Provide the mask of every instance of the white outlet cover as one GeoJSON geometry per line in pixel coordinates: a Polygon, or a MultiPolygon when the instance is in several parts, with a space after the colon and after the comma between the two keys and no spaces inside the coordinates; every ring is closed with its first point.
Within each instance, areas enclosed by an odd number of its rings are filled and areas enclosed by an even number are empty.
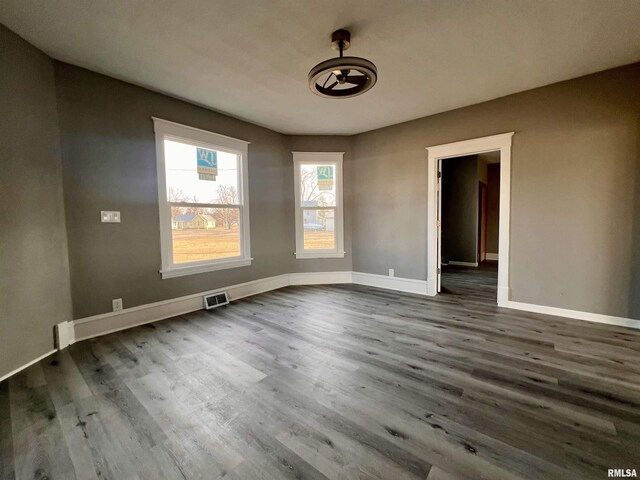
{"type": "Polygon", "coordinates": [[[112,302],[112,308],[114,312],[117,311],[121,311],[123,308],[123,302],[121,298],[117,299],[113,299],[112,302]]]}
{"type": "Polygon", "coordinates": [[[395,276],[395,272],[393,268],[389,268],[389,277],[393,277],[395,276]]]}
{"type": "Polygon", "coordinates": [[[120,216],[120,212],[118,211],[101,211],[101,222],[104,223],[120,223],[121,218],[120,216]]]}

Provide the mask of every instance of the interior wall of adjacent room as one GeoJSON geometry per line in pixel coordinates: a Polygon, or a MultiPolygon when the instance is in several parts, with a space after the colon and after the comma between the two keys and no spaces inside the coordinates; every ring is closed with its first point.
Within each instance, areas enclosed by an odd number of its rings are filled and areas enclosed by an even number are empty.
{"type": "Polygon", "coordinates": [[[55,69],[63,155],[63,173],[74,317],[79,318],[112,311],[111,299],[122,298],[126,308],[173,298],[290,272],[294,249],[292,161],[287,137],[267,129],[74,66],[56,62],[55,69]],[[249,186],[252,266],[161,280],[160,240],[155,140],[152,116],[251,142],[249,146],[249,186]],[[120,224],[100,224],[100,210],[119,210],[122,220],[120,224]]]}
{"type": "Polygon", "coordinates": [[[291,272],[315,272],[338,271],[352,271],[352,250],[351,211],[352,207],[351,186],[353,182],[351,143],[351,138],[344,136],[289,136],[289,157],[292,167],[294,162],[290,151],[319,152],[344,152],[343,161],[343,186],[344,240],[345,254],[344,258],[304,259],[294,259],[291,272]]]}
{"type": "Polygon", "coordinates": [[[71,318],[71,306],[66,232],[65,228],[60,149],[53,62],[43,53],[0,24],[0,63],[2,70],[0,77],[0,254],[0,377],[53,350],[53,325],[71,318]]]}
{"type": "Polygon", "coordinates": [[[478,155],[442,159],[441,198],[441,254],[443,263],[456,262],[473,263],[477,262],[479,180],[480,172],[478,155]]]}
{"type": "Polygon", "coordinates": [[[640,116],[638,122],[638,131],[637,135],[638,143],[638,149],[637,164],[635,176],[635,192],[632,250],[630,269],[631,280],[629,288],[629,308],[631,318],[640,318],[640,116]]]}
{"type": "Polygon", "coordinates": [[[499,213],[500,191],[500,163],[487,164],[487,238],[486,249],[487,253],[491,253],[495,254],[499,253],[499,213]]]}
{"type": "Polygon", "coordinates": [[[512,301],[625,317],[630,315],[631,272],[628,267],[640,253],[632,247],[634,217],[634,179],[639,162],[638,120],[640,113],[640,64],[633,64],[475,105],[357,135],[353,141],[354,172],[353,199],[353,267],[355,271],[386,275],[387,268],[395,268],[396,276],[425,280],[427,269],[427,165],[425,147],[514,131],[512,152],[510,282],[512,301]]]}

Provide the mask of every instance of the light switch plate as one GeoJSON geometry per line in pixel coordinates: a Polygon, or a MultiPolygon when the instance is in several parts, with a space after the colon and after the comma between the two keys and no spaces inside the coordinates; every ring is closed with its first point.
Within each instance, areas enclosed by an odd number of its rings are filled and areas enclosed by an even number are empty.
{"type": "Polygon", "coordinates": [[[120,223],[120,212],[118,211],[101,211],[101,222],[104,223],[120,223]]]}

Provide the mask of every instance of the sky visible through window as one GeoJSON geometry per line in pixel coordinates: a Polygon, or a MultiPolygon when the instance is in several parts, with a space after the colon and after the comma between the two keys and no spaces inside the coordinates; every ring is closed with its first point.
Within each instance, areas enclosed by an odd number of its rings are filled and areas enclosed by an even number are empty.
{"type": "Polygon", "coordinates": [[[165,162],[168,200],[173,201],[170,194],[170,189],[180,192],[192,202],[197,203],[219,203],[217,191],[220,185],[232,186],[238,192],[238,155],[229,153],[217,151],[217,159],[218,173],[215,181],[205,180],[200,180],[197,171],[197,147],[191,145],[165,139],[165,162]]]}

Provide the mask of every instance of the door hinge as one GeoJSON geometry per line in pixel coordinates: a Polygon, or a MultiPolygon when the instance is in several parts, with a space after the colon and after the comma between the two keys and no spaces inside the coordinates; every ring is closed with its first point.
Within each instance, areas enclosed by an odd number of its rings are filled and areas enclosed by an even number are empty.
{"type": "Polygon", "coordinates": [[[441,220],[438,219],[437,222],[437,227],[441,227],[441,220]]]}
{"type": "Polygon", "coordinates": [[[441,268],[438,268],[437,271],[438,274],[441,274],[441,268]]]}
{"type": "Polygon", "coordinates": [[[437,178],[440,179],[442,175],[441,171],[438,171],[437,178]]]}

